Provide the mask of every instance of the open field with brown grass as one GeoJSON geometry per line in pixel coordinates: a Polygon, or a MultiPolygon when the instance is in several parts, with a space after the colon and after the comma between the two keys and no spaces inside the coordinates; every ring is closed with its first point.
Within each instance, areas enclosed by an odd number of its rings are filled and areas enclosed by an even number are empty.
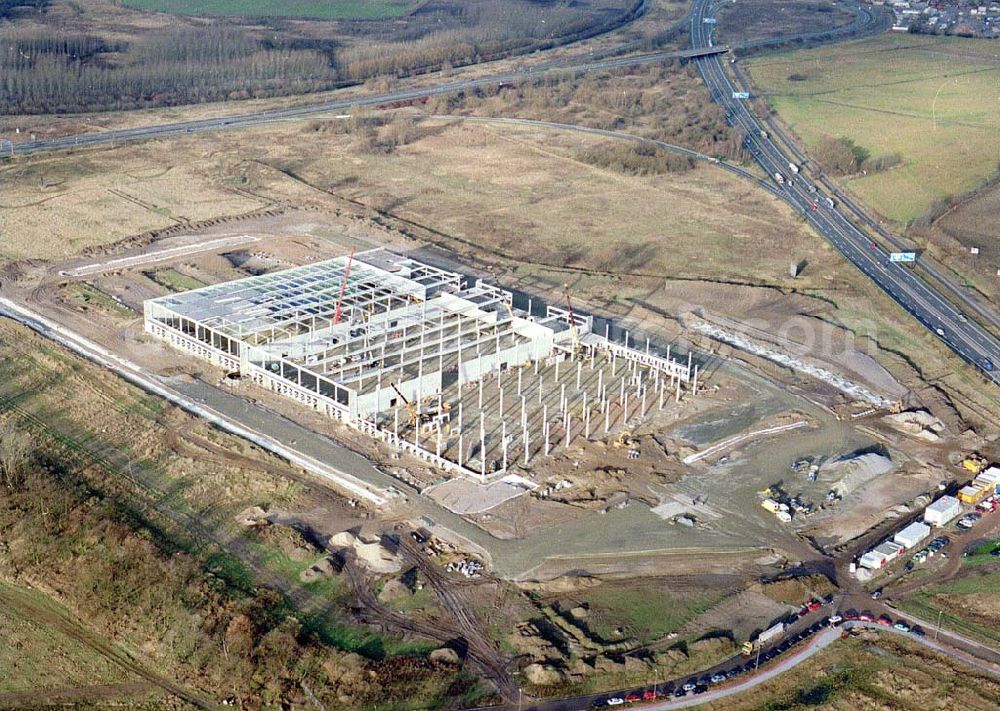
{"type": "Polygon", "coordinates": [[[983,40],[887,34],[869,39],[749,60],[749,71],[757,89],[805,144],[808,152],[814,152],[825,137],[848,138],[875,156],[899,153],[903,163],[889,170],[844,178],[842,183],[877,211],[896,223],[908,224],[928,212],[939,200],[971,190],[995,173],[1000,162],[1000,110],[995,89],[1000,81],[1000,64],[995,43],[983,40]]]}
{"type": "Polygon", "coordinates": [[[825,0],[746,0],[738,3],[722,5],[718,14],[719,22],[718,38],[724,42],[729,43],[786,36],[806,32],[816,32],[849,24],[853,18],[853,13],[836,3],[825,0]]]}
{"type": "Polygon", "coordinates": [[[57,259],[150,230],[221,216],[241,214],[266,206],[269,201],[239,190],[238,168],[213,155],[208,142],[187,155],[172,155],[154,144],[138,144],[112,151],[42,157],[0,166],[0,179],[5,187],[0,208],[0,259],[11,260],[30,258],[57,259]]]}
{"type": "MultiPolygon", "coordinates": [[[[110,244],[145,229],[167,229],[179,219],[237,215],[266,205],[346,214],[454,251],[464,258],[491,262],[521,286],[551,289],[569,281],[575,293],[614,314],[645,320],[654,308],[675,314],[699,305],[740,316],[768,314],[780,320],[796,313],[808,313],[864,336],[876,326],[882,356],[909,387],[921,389],[920,374],[964,394],[954,402],[964,413],[983,420],[994,399],[965,368],[957,368],[933,338],[905,318],[779,201],[742,180],[704,163],[684,171],[635,176],[589,164],[588,155],[607,140],[553,129],[394,119],[383,125],[366,114],[359,120],[326,119],[175,139],[15,162],[4,170],[20,177],[7,199],[26,208],[3,211],[4,230],[14,238],[4,245],[8,258],[59,257],[86,247],[110,244]],[[29,206],[48,190],[58,190],[59,211],[29,206]],[[804,271],[794,280],[787,275],[792,260],[807,260],[804,271]]],[[[663,131],[635,109],[639,132],[663,131]]],[[[224,227],[233,233],[245,229],[236,219],[224,227]]],[[[610,108],[601,108],[592,118],[600,122],[610,108]]]]}
{"type": "Polygon", "coordinates": [[[578,158],[579,153],[604,141],[547,130],[422,122],[417,129],[425,136],[387,155],[350,151],[350,137],[326,138],[328,149],[347,153],[342,161],[304,154],[262,159],[266,164],[296,177],[309,185],[437,230],[488,253],[536,264],[622,274],[731,280],[758,283],[787,283],[788,254],[815,254],[815,280],[836,260],[782,203],[737,178],[705,164],[685,173],[635,177],[588,165],[578,158]]]}

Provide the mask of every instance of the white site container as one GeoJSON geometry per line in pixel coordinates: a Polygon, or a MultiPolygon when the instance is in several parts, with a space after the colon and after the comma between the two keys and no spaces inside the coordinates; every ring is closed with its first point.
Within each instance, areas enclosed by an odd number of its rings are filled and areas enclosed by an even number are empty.
{"type": "Polygon", "coordinates": [[[958,516],[961,512],[961,503],[954,497],[945,495],[933,502],[925,509],[924,516],[924,522],[931,526],[943,526],[958,516]]]}
{"type": "Polygon", "coordinates": [[[930,536],[931,528],[926,524],[918,521],[911,524],[895,534],[893,538],[893,541],[908,550],[912,550],[924,540],[930,536]]]}

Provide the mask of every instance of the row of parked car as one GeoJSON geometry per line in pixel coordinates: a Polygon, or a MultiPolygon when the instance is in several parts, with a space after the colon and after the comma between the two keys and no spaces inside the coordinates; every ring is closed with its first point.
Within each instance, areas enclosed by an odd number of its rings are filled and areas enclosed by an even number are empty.
{"type": "Polygon", "coordinates": [[[921,637],[925,636],[924,630],[918,626],[911,626],[902,620],[895,621],[890,617],[886,615],[874,616],[874,614],[868,611],[860,612],[852,609],[832,616],[828,619],[828,623],[832,626],[840,626],[843,622],[854,621],[870,623],[874,623],[884,626],[890,626],[900,631],[914,634],[916,636],[921,637]]]}
{"type": "Polygon", "coordinates": [[[829,620],[820,620],[799,632],[789,636],[780,643],[761,653],[750,661],[714,673],[691,678],[684,682],[670,682],[650,688],[638,689],[624,696],[601,697],[595,700],[594,707],[617,706],[655,700],[668,697],[681,698],[690,694],[695,695],[705,693],[713,686],[753,671],[758,667],[774,659],[830,624],[829,620]]]}
{"type": "Polygon", "coordinates": [[[695,695],[705,693],[713,686],[753,671],[760,665],[771,661],[827,626],[838,627],[845,622],[861,622],[878,624],[920,637],[926,636],[924,630],[918,626],[911,626],[902,620],[895,621],[887,615],[874,616],[873,612],[850,609],[843,612],[838,612],[823,620],[818,621],[767,650],[760,652],[758,657],[744,663],[710,675],[706,674],[700,677],[692,677],[684,682],[670,682],[652,687],[639,689],[622,696],[601,697],[594,701],[594,707],[617,706],[645,702],[668,697],[681,698],[690,694],[695,695]]]}

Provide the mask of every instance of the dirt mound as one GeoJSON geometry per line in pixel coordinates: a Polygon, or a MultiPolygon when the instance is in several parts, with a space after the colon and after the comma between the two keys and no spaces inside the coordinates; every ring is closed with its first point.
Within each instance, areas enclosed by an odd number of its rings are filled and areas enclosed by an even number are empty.
{"type": "Polygon", "coordinates": [[[398,552],[389,550],[383,542],[382,537],[363,537],[356,535],[349,531],[345,531],[330,537],[328,544],[329,548],[339,551],[347,550],[353,552],[357,561],[372,572],[380,574],[398,573],[402,567],[402,559],[398,552]]]}
{"type": "Polygon", "coordinates": [[[527,666],[524,670],[524,675],[528,682],[536,686],[553,686],[563,681],[563,674],[550,665],[544,665],[535,663],[527,666]]]}
{"type": "Polygon", "coordinates": [[[454,666],[458,666],[461,662],[458,654],[455,650],[448,647],[442,647],[431,652],[429,656],[430,661],[439,664],[454,666]]]}
{"type": "Polygon", "coordinates": [[[931,442],[938,442],[946,429],[942,421],[925,410],[914,410],[885,416],[883,420],[890,426],[897,430],[918,438],[931,442]]]}
{"type": "Polygon", "coordinates": [[[327,556],[300,573],[300,580],[305,583],[314,582],[318,580],[341,573],[342,566],[338,560],[332,556],[327,556]]]}
{"type": "Polygon", "coordinates": [[[816,597],[823,597],[834,591],[835,587],[826,577],[819,575],[813,575],[766,583],[760,586],[760,590],[764,595],[777,602],[794,606],[800,605],[816,597]]]}
{"type": "Polygon", "coordinates": [[[836,460],[823,465],[820,470],[820,477],[831,476],[839,479],[830,487],[843,498],[873,480],[895,469],[896,465],[889,457],[875,453],[867,453],[859,456],[836,460]]]}

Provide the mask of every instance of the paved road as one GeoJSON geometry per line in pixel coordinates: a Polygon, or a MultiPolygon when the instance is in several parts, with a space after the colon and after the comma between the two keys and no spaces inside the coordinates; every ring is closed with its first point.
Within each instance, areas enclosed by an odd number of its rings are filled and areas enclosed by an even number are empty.
{"type": "MultiPolygon", "coordinates": [[[[787,155],[766,130],[747,102],[731,98],[734,90],[718,55],[693,59],[715,101],[725,108],[732,124],[743,129],[746,135],[745,145],[769,176],[781,175],[785,181],[782,192],[783,199],[803,214],[809,224],[880,288],[965,361],[975,366],[992,382],[1000,384],[1000,372],[993,369],[993,364],[1000,365],[1000,341],[978,324],[967,319],[954,304],[927,283],[914,271],[900,264],[890,263],[888,254],[848,219],[841,206],[829,207],[821,190],[811,192],[809,180],[789,168],[796,157],[787,155]]],[[[714,25],[703,21],[713,17],[715,7],[712,0],[695,0],[690,20],[691,43],[695,48],[711,46],[714,25]]]]}

